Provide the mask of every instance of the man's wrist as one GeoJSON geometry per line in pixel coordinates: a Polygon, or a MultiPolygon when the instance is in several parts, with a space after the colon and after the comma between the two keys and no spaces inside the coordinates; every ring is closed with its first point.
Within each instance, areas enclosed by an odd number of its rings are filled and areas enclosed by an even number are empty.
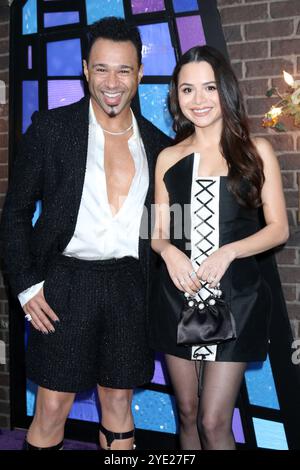
{"type": "Polygon", "coordinates": [[[167,257],[170,250],[172,247],[171,243],[168,243],[165,247],[161,252],[160,254],[162,259],[165,261],[166,255],[167,257]]]}

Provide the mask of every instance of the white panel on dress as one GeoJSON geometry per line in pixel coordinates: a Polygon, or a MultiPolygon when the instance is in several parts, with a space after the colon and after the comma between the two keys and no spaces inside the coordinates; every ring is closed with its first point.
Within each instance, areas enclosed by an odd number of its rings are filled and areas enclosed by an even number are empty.
{"type": "MultiPolygon", "coordinates": [[[[198,172],[200,157],[200,153],[194,153],[193,174],[191,192],[191,259],[195,272],[204,260],[215,251],[219,248],[219,205],[220,183],[220,177],[199,177],[198,172]]],[[[194,346],[192,349],[192,360],[207,360],[214,361],[216,356],[217,345],[212,345],[208,346],[194,346]]],[[[206,299],[213,291],[208,287],[208,283],[204,283],[200,291],[201,298],[206,299]]],[[[199,300],[198,294],[195,298],[199,300]]]]}

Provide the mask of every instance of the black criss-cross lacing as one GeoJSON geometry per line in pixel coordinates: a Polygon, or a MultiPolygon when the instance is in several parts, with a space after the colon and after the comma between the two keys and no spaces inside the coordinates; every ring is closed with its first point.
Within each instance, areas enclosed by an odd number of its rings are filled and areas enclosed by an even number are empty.
{"type": "MultiPolygon", "coordinates": [[[[209,205],[213,200],[215,196],[209,189],[215,184],[216,184],[216,180],[205,179],[201,178],[196,181],[201,188],[195,195],[196,199],[201,205],[198,209],[194,211],[195,218],[199,219],[199,223],[192,228],[199,234],[201,238],[195,243],[195,248],[198,250],[199,254],[195,256],[194,261],[199,267],[202,262],[198,260],[201,259],[203,255],[207,257],[209,256],[215,245],[210,239],[215,230],[214,226],[210,224],[210,221],[215,214],[215,213],[209,205]],[[203,218],[200,214],[203,209],[207,210],[209,214],[203,218]],[[208,193],[210,197],[207,201],[203,201],[202,193],[206,194],[208,193]],[[204,234],[202,230],[202,226],[208,227],[210,229],[207,234],[204,234]],[[208,245],[206,249],[203,248],[203,242],[206,241],[208,245]]],[[[201,285],[208,293],[211,293],[210,289],[207,287],[208,283],[207,281],[201,285]]]]}

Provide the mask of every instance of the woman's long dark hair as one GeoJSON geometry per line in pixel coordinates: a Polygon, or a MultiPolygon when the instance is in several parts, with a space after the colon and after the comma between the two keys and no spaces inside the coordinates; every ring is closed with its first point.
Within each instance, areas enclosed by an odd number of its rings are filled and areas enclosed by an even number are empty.
{"type": "Polygon", "coordinates": [[[223,126],[220,143],[220,150],[227,163],[229,171],[228,175],[229,189],[241,204],[250,208],[260,207],[261,203],[261,190],[264,182],[263,163],[249,135],[249,128],[242,97],[236,77],[230,65],[219,51],[209,46],[197,46],[184,53],[174,70],[170,85],[170,110],[174,118],[173,128],[176,133],[175,143],[181,142],[195,132],[195,127],[182,113],[179,105],[178,92],[178,80],[180,71],[185,64],[204,61],[210,64],[214,72],[219,96],[223,119],[223,126]],[[249,182],[247,191],[243,190],[241,183],[242,178],[249,182]]]}

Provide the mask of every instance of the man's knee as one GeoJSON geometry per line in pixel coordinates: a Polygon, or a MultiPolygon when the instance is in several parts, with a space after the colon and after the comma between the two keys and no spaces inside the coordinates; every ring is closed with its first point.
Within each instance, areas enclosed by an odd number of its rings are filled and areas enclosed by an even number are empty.
{"type": "Polygon", "coordinates": [[[44,391],[38,398],[37,402],[36,411],[35,415],[37,420],[43,422],[47,424],[48,423],[53,425],[63,423],[66,419],[68,415],[73,401],[73,397],[71,397],[67,394],[49,391],[48,393],[44,391]]]}
{"type": "Polygon", "coordinates": [[[126,411],[131,408],[132,394],[132,390],[114,389],[101,387],[99,393],[101,407],[108,411],[115,412],[122,411],[126,411]]]}

